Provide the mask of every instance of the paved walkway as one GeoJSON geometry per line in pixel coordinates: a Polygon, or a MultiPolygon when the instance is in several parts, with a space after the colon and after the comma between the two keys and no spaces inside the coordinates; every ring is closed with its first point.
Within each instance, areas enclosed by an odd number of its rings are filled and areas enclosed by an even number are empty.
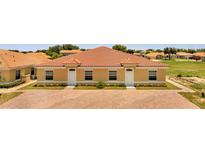
{"type": "Polygon", "coordinates": [[[90,109],[114,109],[118,108],[125,109],[125,108],[132,109],[140,108],[141,109],[163,109],[161,108],[170,109],[188,109],[199,108],[193,104],[183,97],[176,92],[178,91],[150,90],[137,90],[133,89],[125,90],[83,90],[65,89],[63,90],[55,90],[55,92],[51,90],[50,91],[46,90],[27,91],[17,97],[16,97],[1,105],[0,108],[22,108],[31,109],[50,108],[61,109],[70,108],[81,109],[85,108],[90,109]]]}
{"type": "MultiPolygon", "coordinates": [[[[40,108],[123,108],[121,109],[128,108],[141,108],[150,109],[148,108],[155,109],[163,108],[170,109],[175,109],[186,108],[184,109],[199,108],[190,102],[179,94],[177,92],[194,92],[194,91],[184,86],[167,79],[167,81],[176,86],[182,89],[180,90],[138,90],[131,88],[124,90],[76,90],[71,87],[67,87],[63,90],[17,90],[25,93],[16,97],[1,105],[0,108],[29,108],[33,109],[40,108]]],[[[37,81],[31,81],[31,82],[20,85],[14,88],[7,89],[3,89],[2,92],[12,92],[25,86],[26,86],[37,81]]]]}
{"type": "Polygon", "coordinates": [[[177,91],[184,92],[195,92],[195,91],[178,83],[175,82],[169,79],[166,79],[166,81],[182,89],[180,90],[177,91]]]}

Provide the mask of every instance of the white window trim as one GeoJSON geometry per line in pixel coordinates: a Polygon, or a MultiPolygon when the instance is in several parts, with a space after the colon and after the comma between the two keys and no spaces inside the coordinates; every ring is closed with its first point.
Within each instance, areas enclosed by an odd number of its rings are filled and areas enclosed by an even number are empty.
{"type": "Polygon", "coordinates": [[[109,70],[108,71],[108,81],[117,81],[118,77],[118,72],[116,68],[115,70],[113,69],[109,70]],[[116,71],[116,80],[110,80],[109,77],[109,72],[111,71],[116,71]]]}
{"type": "Polygon", "coordinates": [[[148,80],[151,81],[157,81],[158,76],[157,78],[157,76],[158,70],[154,69],[150,69],[149,71],[148,69],[148,80]],[[149,79],[150,75],[149,72],[152,71],[156,71],[156,80],[151,80],[149,79]]]}
{"type": "Polygon", "coordinates": [[[47,81],[54,81],[54,71],[50,69],[46,69],[48,70],[45,70],[44,75],[45,73],[45,77],[44,80],[47,81]],[[46,71],[53,71],[53,80],[46,80],[46,71]]]}
{"type": "Polygon", "coordinates": [[[93,81],[93,70],[84,70],[84,80],[87,81],[93,81]],[[85,72],[87,71],[92,71],[92,80],[86,80],[85,77],[85,72]]]}

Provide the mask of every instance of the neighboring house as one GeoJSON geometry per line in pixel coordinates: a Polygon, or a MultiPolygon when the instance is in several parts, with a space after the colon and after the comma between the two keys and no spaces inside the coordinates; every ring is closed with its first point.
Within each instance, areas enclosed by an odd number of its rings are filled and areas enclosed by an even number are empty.
{"type": "MultiPolygon", "coordinates": [[[[29,55],[33,60],[33,64],[36,65],[42,63],[48,62],[52,60],[50,60],[51,57],[50,56],[46,54],[41,52],[36,52],[38,53],[34,52],[32,53],[28,53],[25,55],[29,55]]],[[[31,68],[31,73],[30,76],[31,74],[31,79],[36,79],[36,70],[33,66],[33,68],[31,68]]]]}
{"type": "Polygon", "coordinates": [[[39,61],[40,59],[40,62],[46,62],[51,61],[48,59],[52,58],[50,56],[42,52],[33,52],[31,53],[26,53],[26,55],[28,55],[32,57],[36,57],[39,61]]]}
{"type": "Polygon", "coordinates": [[[6,84],[14,84],[19,81],[26,81],[30,80],[30,75],[35,75],[36,73],[34,66],[41,63],[47,62],[51,61],[47,58],[42,58],[44,57],[39,58],[40,53],[34,54],[27,54],[15,52],[4,50],[0,50],[0,83],[1,85],[6,84]]]}
{"type": "Polygon", "coordinates": [[[139,83],[165,83],[166,77],[166,72],[167,66],[161,63],[148,60],[148,59],[119,51],[106,47],[98,47],[87,51],[72,55],[59,58],[47,63],[41,64],[37,66],[37,81],[39,84],[52,83],[62,83],[70,85],[83,84],[95,84],[100,81],[111,84],[124,84],[130,86],[139,83]]]}
{"type": "Polygon", "coordinates": [[[61,54],[64,56],[66,56],[79,53],[83,51],[77,50],[61,50],[60,53],[61,54]]]}
{"type": "Polygon", "coordinates": [[[145,57],[145,54],[141,53],[133,53],[133,55],[143,57],[145,57]]]}
{"type": "Polygon", "coordinates": [[[163,59],[165,56],[163,52],[152,52],[147,54],[146,53],[146,57],[149,59],[163,59]]]}
{"type": "Polygon", "coordinates": [[[196,57],[199,57],[200,60],[205,61],[205,52],[197,52],[193,54],[195,58],[196,57]]]}
{"type": "Polygon", "coordinates": [[[176,54],[176,58],[187,59],[192,59],[193,58],[193,54],[185,52],[177,52],[176,54]]]}

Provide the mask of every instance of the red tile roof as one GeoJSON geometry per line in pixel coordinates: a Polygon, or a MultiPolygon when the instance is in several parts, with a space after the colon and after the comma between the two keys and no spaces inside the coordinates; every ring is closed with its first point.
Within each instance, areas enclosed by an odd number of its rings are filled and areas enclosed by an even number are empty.
{"type": "Polygon", "coordinates": [[[119,51],[106,47],[102,46],[103,47],[98,47],[90,50],[81,52],[82,53],[74,54],[69,56],[65,56],[54,60],[50,62],[41,64],[37,66],[44,67],[52,67],[65,66],[65,63],[70,62],[72,63],[74,60],[81,64],[80,65],[80,66],[85,67],[118,67],[122,66],[122,63],[135,64],[140,67],[166,67],[167,65],[157,62],[151,61],[145,58],[119,51]]]}
{"type": "Polygon", "coordinates": [[[193,56],[205,57],[205,52],[197,52],[193,54],[195,55],[193,56]]]}
{"type": "Polygon", "coordinates": [[[43,57],[42,54],[44,53],[38,53],[26,54],[18,52],[14,52],[5,50],[0,50],[0,68],[10,68],[21,67],[33,65],[37,65],[43,63],[51,61],[45,55],[43,57]]]}
{"type": "Polygon", "coordinates": [[[51,61],[50,58],[52,58],[48,55],[44,53],[40,52],[35,52],[31,53],[26,53],[26,55],[28,55],[33,58],[37,59],[40,63],[45,62],[43,63],[51,61]]]}
{"type": "Polygon", "coordinates": [[[62,64],[68,65],[71,64],[78,64],[76,65],[80,64],[80,61],[78,59],[72,58],[71,58],[67,59],[67,60],[62,62],[62,64]]]}
{"type": "Polygon", "coordinates": [[[127,59],[123,59],[121,62],[122,66],[124,64],[136,64],[137,66],[138,62],[137,63],[134,59],[126,58],[127,59]]]}

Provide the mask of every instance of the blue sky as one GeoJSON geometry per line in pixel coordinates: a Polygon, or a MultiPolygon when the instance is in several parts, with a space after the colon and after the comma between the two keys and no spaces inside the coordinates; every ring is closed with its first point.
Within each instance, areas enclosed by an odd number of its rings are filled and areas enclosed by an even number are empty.
{"type": "MultiPolygon", "coordinates": [[[[123,44],[125,45],[130,49],[151,49],[149,48],[156,49],[162,49],[166,47],[187,48],[193,49],[200,48],[205,48],[205,44],[123,44]]],[[[22,51],[27,51],[29,50],[34,51],[38,49],[46,49],[50,46],[54,45],[56,44],[0,44],[0,49],[16,49],[22,51]]],[[[77,45],[81,48],[93,48],[99,46],[106,46],[111,47],[114,45],[112,44],[74,44],[77,45]]]]}

